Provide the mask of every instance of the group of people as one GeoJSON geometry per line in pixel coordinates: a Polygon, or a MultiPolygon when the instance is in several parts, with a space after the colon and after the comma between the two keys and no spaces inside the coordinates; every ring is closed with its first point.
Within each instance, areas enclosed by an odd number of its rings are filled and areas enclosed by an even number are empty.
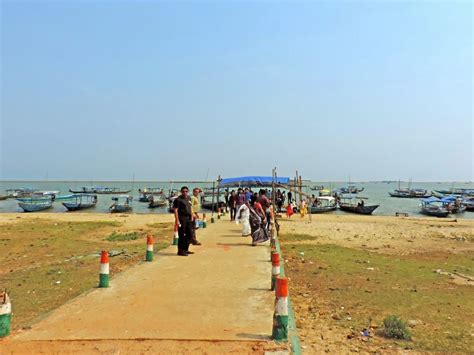
{"type": "Polygon", "coordinates": [[[238,188],[237,192],[233,190],[229,192],[228,189],[225,190],[224,195],[226,207],[230,212],[230,220],[235,221],[242,226],[242,236],[251,236],[253,247],[270,239],[269,235],[272,212],[271,202],[267,195],[267,190],[262,189],[257,193],[248,188],[238,188]]]}

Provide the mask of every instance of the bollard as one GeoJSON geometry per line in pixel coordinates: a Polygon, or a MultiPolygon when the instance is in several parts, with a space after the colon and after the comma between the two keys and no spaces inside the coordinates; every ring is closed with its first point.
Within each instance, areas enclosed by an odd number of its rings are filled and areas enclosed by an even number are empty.
{"type": "Polygon", "coordinates": [[[221,214],[221,210],[219,207],[217,213],[217,218],[220,219],[221,214]]]}
{"type": "Polygon", "coordinates": [[[215,221],[213,215],[211,215],[211,224],[214,223],[215,223],[215,221]]]}
{"type": "Polygon", "coordinates": [[[153,238],[151,234],[148,234],[147,237],[147,242],[146,257],[146,261],[149,262],[153,261],[153,238]]]}
{"type": "Polygon", "coordinates": [[[272,254],[272,268],[271,285],[271,289],[272,291],[275,290],[277,278],[280,274],[280,261],[278,252],[274,251],[272,254]]]}
{"type": "Polygon", "coordinates": [[[275,312],[274,310],[273,320],[272,339],[278,341],[288,341],[288,279],[285,277],[278,277],[276,284],[275,312]]]}
{"type": "Polygon", "coordinates": [[[6,290],[1,294],[0,295],[0,338],[5,337],[10,334],[11,314],[11,305],[9,297],[6,291],[6,290]]]}
{"type": "Polygon", "coordinates": [[[203,228],[206,228],[207,226],[207,220],[206,215],[207,214],[203,213],[203,228]]]}
{"type": "Polygon", "coordinates": [[[179,235],[178,231],[178,227],[175,223],[174,230],[174,236],[172,245],[178,245],[179,235]]]}
{"type": "Polygon", "coordinates": [[[109,287],[109,256],[107,251],[105,250],[104,250],[101,252],[100,269],[99,288],[105,288],[109,287]]]}

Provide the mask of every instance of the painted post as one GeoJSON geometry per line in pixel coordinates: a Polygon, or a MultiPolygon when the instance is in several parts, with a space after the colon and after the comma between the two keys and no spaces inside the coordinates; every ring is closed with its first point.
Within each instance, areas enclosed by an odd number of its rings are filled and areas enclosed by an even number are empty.
{"type": "Polygon", "coordinates": [[[274,291],[276,286],[277,277],[279,277],[280,273],[280,261],[278,252],[274,251],[272,254],[272,269],[271,286],[271,290],[274,291]]]}
{"type": "Polygon", "coordinates": [[[3,294],[4,295],[0,295],[0,338],[8,336],[10,332],[11,316],[11,305],[9,297],[6,291],[6,289],[3,294]]]}
{"type": "Polygon", "coordinates": [[[109,287],[109,258],[108,251],[104,250],[101,253],[100,267],[99,288],[105,288],[109,287]]]}
{"type": "Polygon", "coordinates": [[[146,257],[146,261],[149,262],[153,261],[153,238],[151,234],[148,234],[147,237],[147,242],[146,257]]]}
{"type": "Polygon", "coordinates": [[[203,228],[206,228],[207,226],[207,220],[206,215],[207,214],[203,213],[203,228]]]}
{"type": "Polygon", "coordinates": [[[178,231],[178,227],[175,223],[174,228],[174,234],[173,243],[171,244],[175,245],[178,245],[179,235],[178,231]]]}
{"type": "Polygon", "coordinates": [[[221,215],[221,208],[218,208],[217,211],[217,218],[220,219],[221,215]]]}
{"type": "Polygon", "coordinates": [[[278,277],[276,287],[275,309],[273,319],[272,339],[280,342],[288,340],[288,279],[285,277],[278,277]]]}

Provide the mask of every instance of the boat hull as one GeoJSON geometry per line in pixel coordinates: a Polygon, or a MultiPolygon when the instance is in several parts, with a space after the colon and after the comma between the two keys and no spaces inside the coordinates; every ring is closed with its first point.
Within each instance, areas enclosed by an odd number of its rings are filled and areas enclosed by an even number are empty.
{"type": "Polygon", "coordinates": [[[26,212],[36,212],[48,209],[52,207],[52,202],[46,203],[31,203],[19,202],[19,207],[23,209],[25,213],[26,212]]]}
{"type": "Polygon", "coordinates": [[[94,203],[70,203],[64,202],[63,205],[69,211],[75,211],[82,210],[90,208],[95,207],[96,204],[94,203]]]}
{"type": "Polygon", "coordinates": [[[121,213],[128,212],[132,210],[132,206],[127,206],[115,205],[111,207],[110,208],[110,212],[113,213],[121,213]]]}
{"type": "Polygon", "coordinates": [[[329,212],[333,211],[337,209],[337,206],[331,206],[329,207],[308,207],[308,212],[311,214],[316,214],[329,212]]]}
{"type": "Polygon", "coordinates": [[[350,205],[340,204],[339,207],[341,210],[352,213],[366,215],[371,215],[375,209],[379,207],[379,205],[359,206],[354,206],[350,205]]]}
{"type": "Polygon", "coordinates": [[[432,211],[424,209],[423,208],[420,212],[420,213],[425,215],[434,217],[443,218],[447,217],[449,214],[449,212],[447,211],[432,211]]]}

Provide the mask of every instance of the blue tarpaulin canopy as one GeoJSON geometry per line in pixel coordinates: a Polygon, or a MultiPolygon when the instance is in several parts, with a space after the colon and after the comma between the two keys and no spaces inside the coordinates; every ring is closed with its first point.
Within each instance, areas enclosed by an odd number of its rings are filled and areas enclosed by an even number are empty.
{"type": "MultiPolygon", "coordinates": [[[[253,187],[251,186],[267,187],[271,186],[273,180],[271,176],[246,176],[242,177],[239,177],[222,179],[219,184],[219,187],[244,186],[253,187]]],[[[275,183],[280,184],[289,184],[289,177],[278,177],[275,179],[275,183]]]]}
{"type": "Polygon", "coordinates": [[[432,196],[428,198],[421,199],[422,202],[427,203],[438,202],[441,200],[433,196],[432,196]]]}
{"type": "Polygon", "coordinates": [[[456,201],[457,198],[453,196],[448,196],[441,198],[441,201],[444,202],[448,203],[456,201]]]}

